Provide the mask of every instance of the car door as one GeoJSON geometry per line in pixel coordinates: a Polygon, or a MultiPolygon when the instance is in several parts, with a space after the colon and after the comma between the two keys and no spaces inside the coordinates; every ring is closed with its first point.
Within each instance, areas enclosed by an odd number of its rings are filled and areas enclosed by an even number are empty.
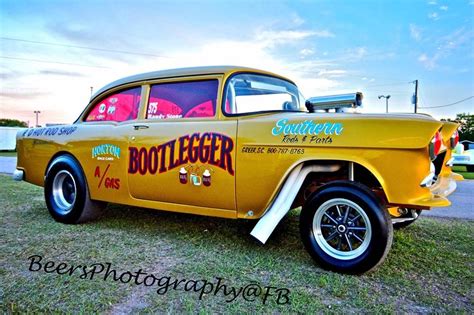
{"type": "Polygon", "coordinates": [[[137,121],[130,132],[128,152],[128,182],[131,196],[136,199],[230,210],[235,211],[235,162],[236,120],[219,120],[216,110],[220,97],[220,87],[222,79],[220,76],[207,76],[198,78],[162,80],[150,85],[150,92],[145,104],[146,110],[144,119],[137,121]]]}
{"type": "Polygon", "coordinates": [[[125,154],[128,148],[128,134],[137,120],[142,97],[143,87],[137,83],[117,88],[106,94],[90,105],[82,120],[84,127],[80,129],[81,137],[70,143],[74,156],[81,162],[87,181],[90,195],[94,199],[105,200],[120,203],[127,203],[127,193],[126,171],[128,164],[125,154]]]}

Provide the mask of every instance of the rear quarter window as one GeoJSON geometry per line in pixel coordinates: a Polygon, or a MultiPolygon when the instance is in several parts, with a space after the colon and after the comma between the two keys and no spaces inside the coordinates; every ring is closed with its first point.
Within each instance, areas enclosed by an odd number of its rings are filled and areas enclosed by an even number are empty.
{"type": "Polygon", "coordinates": [[[85,121],[112,121],[119,122],[136,119],[138,115],[138,111],[141,97],[141,87],[134,88],[121,91],[108,96],[100,101],[96,103],[85,119],[85,121]]]}

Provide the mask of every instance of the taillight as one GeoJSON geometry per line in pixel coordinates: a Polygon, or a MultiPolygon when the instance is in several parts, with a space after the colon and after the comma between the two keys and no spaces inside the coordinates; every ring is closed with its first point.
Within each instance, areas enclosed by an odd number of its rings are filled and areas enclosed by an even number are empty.
{"type": "Polygon", "coordinates": [[[454,149],[458,143],[459,141],[459,134],[457,130],[453,133],[453,134],[450,139],[450,144],[452,149],[454,149]]]}
{"type": "Polygon", "coordinates": [[[438,131],[432,139],[430,143],[429,150],[431,160],[434,160],[439,153],[442,145],[442,138],[440,132],[438,131]]]}

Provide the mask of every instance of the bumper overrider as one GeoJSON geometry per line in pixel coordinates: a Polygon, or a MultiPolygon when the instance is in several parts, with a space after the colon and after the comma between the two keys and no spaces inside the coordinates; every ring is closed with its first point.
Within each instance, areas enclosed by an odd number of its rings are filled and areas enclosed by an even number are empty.
{"type": "Polygon", "coordinates": [[[23,181],[24,179],[24,171],[19,169],[15,169],[15,170],[12,175],[12,179],[16,181],[23,181]]]}
{"type": "MultiPolygon", "coordinates": [[[[464,179],[462,175],[455,173],[451,172],[447,174],[441,174],[437,176],[435,173],[433,163],[431,163],[430,172],[422,181],[420,184],[421,187],[429,189],[431,193],[431,197],[424,197],[417,200],[413,200],[413,204],[421,205],[429,207],[446,207],[451,205],[451,203],[447,198],[450,194],[454,192],[457,186],[456,181],[461,181],[464,179]]],[[[454,159],[452,157],[446,164],[446,166],[451,167],[453,163],[454,159]]]]}

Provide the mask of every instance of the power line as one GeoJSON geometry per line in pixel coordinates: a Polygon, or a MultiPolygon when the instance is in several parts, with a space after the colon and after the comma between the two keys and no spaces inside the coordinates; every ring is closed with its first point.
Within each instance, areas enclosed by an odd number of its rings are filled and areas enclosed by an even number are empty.
{"type": "Polygon", "coordinates": [[[147,53],[133,52],[131,51],[119,50],[100,48],[84,46],[73,45],[48,42],[28,40],[24,39],[16,38],[4,37],[0,37],[0,39],[5,40],[15,41],[22,42],[37,44],[53,46],[65,47],[72,48],[84,49],[100,51],[117,53],[126,54],[157,57],[164,58],[170,58],[162,55],[147,53]]]}
{"type": "Polygon", "coordinates": [[[452,106],[466,101],[470,99],[474,98],[474,94],[473,96],[468,97],[464,99],[457,101],[456,102],[444,105],[436,106],[420,107],[418,108],[425,108],[423,109],[430,108],[438,108],[452,106]]]}
{"type": "Polygon", "coordinates": [[[99,66],[89,65],[72,63],[62,62],[52,61],[35,59],[23,58],[14,57],[6,56],[0,56],[0,58],[7,59],[17,60],[24,61],[32,62],[47,63],[56,64],[67,65],[80,66],[84,67],[101,68],[109,69],[109,67],[99,66]]]}

